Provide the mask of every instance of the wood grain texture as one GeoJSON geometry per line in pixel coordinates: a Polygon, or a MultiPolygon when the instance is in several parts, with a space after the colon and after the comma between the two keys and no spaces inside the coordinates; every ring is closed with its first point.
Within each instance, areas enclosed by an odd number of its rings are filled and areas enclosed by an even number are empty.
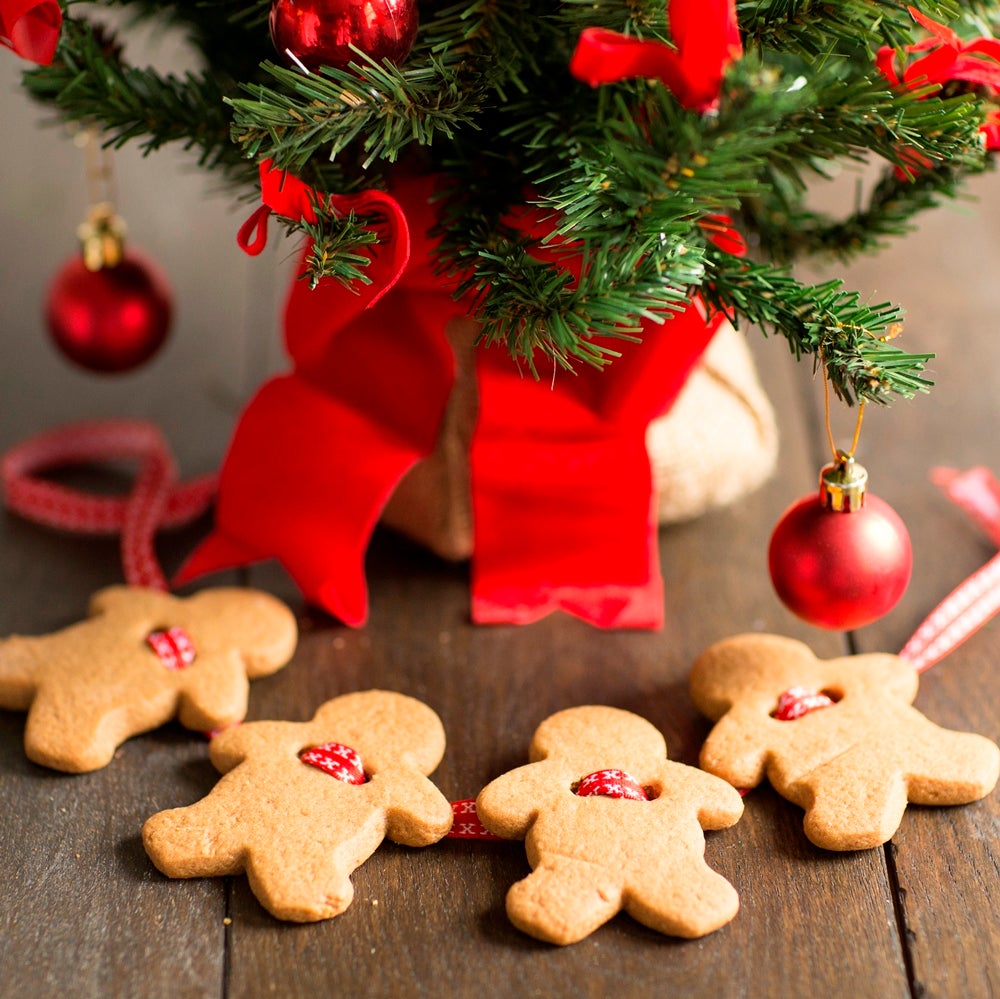
{"type": "MultiPolygon", "coordinates": [[[[964,809],[911,809],[891,847],[858,854],[825,854],[804,839],[801,811],[763,787],[747,795],[745,816],[733,829],[707,835],[707,860],[740,891],[742,911],[730,925],[700,941],[668,940],[621,915],[582,943],[560,950],[515,931],[504,914],[504,893],[528,871],[522,844],[449,841],[419,851],[386,844],[354,875],[355,902],[340,918],[305,927],[277,923],[255,901],[244,878],[172,882],[153,870],[138,840],[142,820],[158,809],[192,802],[209,791],[216,778],[203,741],[173,726],[127,742],[108,769],[78,778],[52,774],[24,760],[23,715],[0,711],[0,994],[40,996],[482,996],[891,997],[1000,997],[1000,933],[996,913],[1000,795],[964,809]]],[[[372,614],[368,627],[354,632],[303,606],[287,577],[271,564],[247,577],[293,604],[303,628],[298,652],[286,670],[252,685],[251,717],[305,720],[324,699],[378,686],[417,696],[441,714],[449,739],[435,780],[449,799],[472,797],[488,780],[523,762],[536,724],[556,710],[582,703],[608,704],[641,713],[665,733],[671,757],[693,765],[708,729],[687,696],[687,671],[696,654],[715,640],[750,629],[805,638],[821,656],[846,652],[846,637],[809,629],[779,606],[766,575],[766,541],[784,507],[813,488],[825,453],[816,385],[780,343],[756,341],[754,348],[782,426],[782,458],[776,479],[736,507],[660,532],[667,622],[660,634],[602,633],[561,615],[524,628],[470,626],[467,567],[438,561],[387,532],[378,533],[368,559],[372,614]]],[[[0,146],[0,223],[9,237],[0,246],[0,300],[6,304],[0,339],[0,448],[60,420],[103,415],[142,415],[161,421],[187,475],[216,465],[245,394],[279,358],[276,320],[285,251],[248,263],[231,250],[237,219],[173,158],[122,161],[123,208],[137,238],[172,271],[181,309],[173,343],[149,369],[103,381],[68,369],[43,339],[36,305],[55,264],[66,255],[84,198],[77,153],[54,131],[33,131],[34,112],[14,101],[11,126],[29,147],[0,146]]],[[[991,322],[1000,307],[1000,191],[994,178],[977,185],[988,201],[969,216],[935,212],[914,236],[848,272],[848,285],[910,305],[906,347],[939,351],[932,396],[867,416],[861,452],[877,493],[901,511],[913,534],[917,556],[913,585],[896,612],[854,637],[861,651],[897,650],[932,605],[994,552],[926,480],[931,464],[987,464],[1000,471],[995,434],[1000,345],[991,322]]],[[[56,536],[4,514],[0,520],[0,634],[45,632],[77,619],[94,589],[120,578],[115,543],[56,536]]],[[[993,624],[925,677],[917,705],[938,723],[1000,737],[995,672],[1000,626],[993,624]]],[[[161,540],[160,555],[173,568],[204,526],[161,540]]],[[[0,60],[0,81],[11,91],[17,67],[0,60]]]]}
{"type": "MultiPolygon", "coordinates": [[[[924,617],[948,592],[996,553],[964,513],[949,504],[928,477],[938,464],[961,469],[983,464],[1000,474],[1000,448],[996,439],[1000,345],[995,333],[995,317],[1000,306],[1000,205],[996,177],[983,177],[970,190],[981,199],[965,211],[936,211],[914,234],[884,257],[849,272],[848,281],[866,280],[883,295],[905,301],[909,312],[905,336],[907,349],[936,351],[932,374],[937,384],[930,396],[866,420],[861,456],[873,478],[872,490],[894,505],[909,526],[915,553],[913,582],[897,611],[858,635],[859,651],[897,651],[924,617]]],[[[953,809],[910,808],[888,852],[892,879],[898,888],[900,918],[915,996],[1000,996],[1000,921],[996,901],[1000,880],[1000,796],[995,792],[980,803],[953,809]]],[[[963,646],[923,674],[916,706],[937,724],[1000,739],[1000,698],[997,694],[996,665],[1000,632],[996,619],[963,646]]]]}

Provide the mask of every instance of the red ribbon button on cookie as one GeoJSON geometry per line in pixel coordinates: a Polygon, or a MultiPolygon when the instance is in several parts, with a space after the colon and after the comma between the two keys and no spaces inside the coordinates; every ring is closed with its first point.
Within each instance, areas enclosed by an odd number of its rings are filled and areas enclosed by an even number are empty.
{"type": "Polygon", "coordinates": [[[619,769],[602,769],[588,775],[581,780],[575,792],[579,797],[600,796],[641,801],[649,801],[649,795],[629,773],[619,769]]]}
{"type": "Polygon", "coordinates": [[[352,748],[336,742],[328,742],[303,751],[299,756],[302,761],[345,783],[361,785],[367,782],[360,755],[352,748]]]}

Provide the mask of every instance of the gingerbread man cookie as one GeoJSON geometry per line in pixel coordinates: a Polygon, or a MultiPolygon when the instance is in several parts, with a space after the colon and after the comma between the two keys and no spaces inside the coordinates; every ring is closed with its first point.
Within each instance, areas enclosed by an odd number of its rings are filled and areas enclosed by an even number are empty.
{"type": "Polygon", "coordinates": [[[752,634],[729,638],[710,647],[696,660],[691,677],[691,693],[697,708],[716,723],[701,753],[701,767],[738,787],[751,788],[767,777],[780,795],[805,809],[805,833],[814,844],[829,850],[862,850],[887,842],[897,830],[908,802],[924,805],[957,805],[976,801],[992,791],[1000,773],[1000,749],[983,736],[950,731],[933,724],[911,705],[919,686],[917,670],[900,657],[889,654],[867,654],[819,660],[804,643],[775,635],[752,634]]]}
{"type": "Polygon", "coordinates": [[[291,658],[298,638],[295,618],[284,604],[265,593],[243,588],[214,588],[183,599],[156,590],[116,585],[97,592],[91,600],[88,619],[51,634],[37,637],[12,636],[0,642],[0,708],[28,711],[24,740],[27,757],[40,764],[75,774],[97,769],[109,763],[117,747],[130,737],[162,725],[175,716],[188,728],[208,731],[242,721],[247,709],[248,680],[275,672],[291,658]]]}
{"type": "Polygon", "coordinates": [[[524,838],[532,873],[509,890],[506,905],[509,918],[523,932],[561,946],[581,940],[621,910],[661,933],[685,937],[701,937],[730,921],[739,909],[738,897],[732,885],[704,863],[704,829],[719,829],[735,824],[744,810],[739,794],[730,785],[695,768],[667,760],[664,738],[650,723],[632,713],[610,707],[584,706],[561,711],[542,722],[531,741],[530,763],[493,780],[476,799],[479,817],[490,831],[505,838],[524,838]]]}
{"type": "Polygon", "coordinates": [[[255,721],[221,733],[211,741],[211,760],[224,776],[209,795],[192,805],[157,813],[143,825],[143,842],[152,861],[169,877],[202,877],[246,873],[252,890],[263,906],[280,919],[309,923],[343,913],[354,897],[350,874],[373,853],[385,837],[405,846],[426,846],[442,838],[452,826],[452,806],[427,778],[439,763],[445,748],[445,734],[438,716],[423,703],[402,694],[373,690],[340,696],[321,705],[311,722],[255,721]]]}

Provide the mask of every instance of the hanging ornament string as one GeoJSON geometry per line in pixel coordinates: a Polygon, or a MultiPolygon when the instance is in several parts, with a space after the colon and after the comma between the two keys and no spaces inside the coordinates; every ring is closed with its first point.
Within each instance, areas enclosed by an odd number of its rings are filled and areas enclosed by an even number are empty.
{"type": "MultiPolygon", "coordinates": [[[[829,380],[826,375],[826,365],[824,352],[821,346],[819,352],[819,359],[823,374],[824,407],[825,429],[829,445],[834,461],[838,460],[842,452],[837,448],[832,428],[829,380]]],[[[858,406],[858,412],[851,444],[846,456],[853,459],[859,443],[866,404],[866,400],[860,399],[858,406]]]]}
{"type": "Polygon", "coordinates": [[[42,525],[79,534],[120,535],[124,577],[128,584],[165,590],[169,588],[155,554],[154,540],[157,529],[183,526],[197,518],[211,504],[216,488],[216,475],[205,475],[180,483],[175,460],[159,428],[146,421],[118,419],[83,422],[54,428],[32,437],[15,446],[0,459],[0,476],[8,509],[42,525]],[[121,460],[138,460],[141,468],[127,497],[97,496],[41,478],[40,473],[63,467],[121,460]]]}

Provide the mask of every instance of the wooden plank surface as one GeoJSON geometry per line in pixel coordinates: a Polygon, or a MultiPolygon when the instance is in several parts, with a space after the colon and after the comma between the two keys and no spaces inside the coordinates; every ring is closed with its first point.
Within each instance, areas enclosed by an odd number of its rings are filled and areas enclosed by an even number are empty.
{"type": "MultiPolygon", "coordinates": [[[[503,910],[504,893],[528,869],[521,844],[447,842],[420,851],[386,845],[355,874],[356,900],[343,917],[307,927],[278,923],[259,907],[242,878],[172,883],[151,868],[137,835],[146,815],[203,796],[215,779],[204,742],[174,726],[128,742],[108,769],[79,778],[52,774],[23,759],[23,715],[0,711],[0,994],[106,996],[410,995],[957,996],[1000,996],[998,796],[962,809],[910,809],[892,847],[858,854],[824,854],[804,839],[801,812],[763,788],[746,797],[746,815],[734,828],[708,835],[707,858],[740,892],[742,910],[733,923],[700,942],[665,939],[622,915],[579,945],[562,949],[539,944],[510,927],[503,910]]],[[[289,668],[253,686],[251,717],[305,720],[326,697],[380,686],[418,696],[442,715],[449,745],[435,780],[449,799],[471,797],[492,777],[525,761],[532,731],[547,714],[578,703],[611,704],[641,713],[664,731],[672,757],[693,764],[708,727],[691,706],[685,683],[691,661],[708,643],[739,631],[764,629],[807,639],[822,656],[845,652],[845,637],[808,629],[780,608],[765,574],[766,538],[785,505],[811,489],[825,452],[817,414],[818,388],[778,342],[754,344],[783,432],[781,468],[772,482],[737,507],[661,532],[668,623],[660,634],[600,633],[562,616],[523,628],[473,628],[468,622],[468,570],[441,563],[385,532],[377,537],[369,559],[373,618],[355,632],[303,607],[287,579],[272,566],[253,571],[249,580],[286,598],[300,614],[303,638],[289,668]]],[[[31,112],[14,104],[23,146],[0,148],[0,225],[15,237],[0,245],[0,415],[0,448],[59,420],[110,414],[147,415],[163,424],[188,475],[217,464],[241,398],[273,358],[282,256],[250,266],[231,252],[232,216],[170,158],[123,164],[133,233],[176,274],[181,317],[170,349],[145,372],[107,381],[71,372],[42,340],[36,304],[54,264],[66,254],[83,188],[60,180],[78,161],[61,136],[30,130],[31,112]],[[168,190],[167,207],[148,192],[168,190]]],[[[1000,197],[995,178],[978,185],[987,201],[967,217],[938,212],[911,238],[850,272],[851,285],[909,305],[908,348],[940,351],[933,396],[868,416],[861,450],[880,495],[899,509],[913,533],[917,556],[913,586],[896,612],[856,637],[860,650],[896,650],[940,596],[994,553],[926,480],[931,464],[986,464],[1000,471],[995,436],[999,352],[990,317],[997,315],[1000,197]]],[[[4,513],[0,526],[0,634],[45,632],[82,615],[90,591],[120,578],[114,542],[61,538],[4,513]]],[[[1000,736],[995,675],[998,628],[992,625],[925,677],[917,705],[940,724],[1000,736]]],[[[195,529],[160,543],[164,561],[173,566],[198,535],[195,529]]],[[[14,73],[0,63],[9,92],[14,73]]]]}

